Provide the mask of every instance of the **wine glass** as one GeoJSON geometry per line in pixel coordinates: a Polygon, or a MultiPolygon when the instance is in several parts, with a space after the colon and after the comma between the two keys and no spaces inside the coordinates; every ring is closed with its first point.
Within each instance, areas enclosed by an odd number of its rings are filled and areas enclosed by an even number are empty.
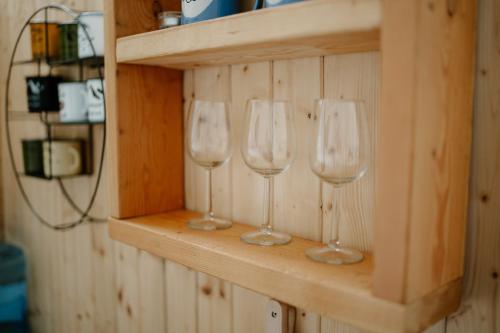
{"type": "Polygon", "coordinates": [[[203,217],[189,220],[188,226],[193,229],[203,230],[207,231],[219,229],[225,229],[231,227],[232,222],[216,217],[213,212],[212,201],[212,169],[221,166],[229,159],[231,151],[230,133],[229,106],[228,102],[218,102],[199,100],[193,100],[190,106],[188,120],[188,127],[186,141],[188,152],[193,161],[207,170],[208,178],[208,211],[203,217]]]}
{"type": "Polygon", "coordinates": [[[289,234],[273,230],[272,226],[273,210],[273,177],[283,172],[291,165],[295,152],[295,132],[293,120],[293,111],[291,103],[287,101],[277,101],[252,99],[247,102],[244,120],[243,137],[241,143],[241,150],[244,161],[251,169],[264,177],[267,184],[266,198],[268,205],[266,213],[266,222],[258,230],[246,233],[241,236],[241,240],[247,243],[266,246],[287,244],[292,239],[289,234]]]}
{"type": "MultiPolygon", "coordinates": [[[[345,100],[332,100],[323,99],[316,101],[313,116],[313,121],[309,144],[309,160],[311,169],[319,178],[333,186],[334,190],[358,179],[364,175],[368,167],[369,155],[369,136],[364,105],[363,101],[345,100]]],[[[362,253],[358,250],[342,246],[339,241],[339,212],[336,199],[333,203],[333,234],[332,239],[325,247],[308,249],[306,255],[316,261],[339,265],[360,262],[363,258],[362,253]]]]}

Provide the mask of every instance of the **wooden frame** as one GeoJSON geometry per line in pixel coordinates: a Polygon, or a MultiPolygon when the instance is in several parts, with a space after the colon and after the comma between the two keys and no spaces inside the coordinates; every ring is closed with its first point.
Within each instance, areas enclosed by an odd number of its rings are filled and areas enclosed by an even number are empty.
{"type": "Polygon", "coordinates": [[[278,7],[262,11],[249,12],[190,25],[176,27],[163,31],[159,30],[117,39],[117,61],[121,63],[152,65],[183,69],[222,64],[247,63],[269,60],[306,57],[336,53],[347,53],[369,51],[379,49],[379,32],[381,13],[379,0],[363,0],[354,5],[351,0],[322,1],[306,2],[291,6],[285,11],[278,7]],[[215,34],[217,38],[201,38],[208,34],[215,34]],[[286,30],[278,22],[288,22],[286,30]],[[298,21],[301,24],[291,24],[298,21]]]}
{"type": "MultiPolygon", "coordinates": [[[[161,256],[259,292],[274,296],[293,305],[313,310],[364,328],[380,332],[417,332],[455,310],[459,303],[460,280],[463,273],[463,261],[472,105],[475,1],[452,2],[441,0],[426,2],[415,0],[391,1],[366,0],[353,2],[345,0],[317,0],[255,13],[248,13],[164,31],[147,32],[154,29],[154,14],[149,0],[106,0],[107,38],[106,73],[109,138],[110,189],[112,206],[111,237],[161,256]],[[223,64],[373,50],[378,47],[382,53],[382,86],[376,173],[375,232],[373,261],[341,268],[320,266],[309,276],[281,273],[270,286],[258,278],[259,270],[268,269],[276,259],[263,249],[259,252],[264,264],[250,263],[233,252],[243,251],[246,245],[234,243],[234,233],[246,228],[238,225],[227,237],[222,233],[210,236],[186,230],[175,216],[190,216],[185,212],[146,216],[183,209],[182,90],[182,72],[171,68],[192,68],[202,65],[223,64]],[[304,25],[290,29],[252,32],[244,28],[255,22],[262,24],[278,18],[286,26],[288,17],[300,14],[305,15],[304,25]],[[238,263],[254,274],[254,279],[233,276],[219,266],[208,267],[202,262],[218,259],[226,263],[238,263]],[[344,284],[345,290],[320,284],[321,274],[340,274],[355,282],[344,284]],[[286,278],[295,279],[295,286],[304,286],[304,294],[272,291],[286,278]],[[335,15],[337,22],[316,27],[307,15],[325,13],[335,15]],[[205,29],[220,37],[194,43],[180,41],[205,29]],[[198,251],[202,242],[213,242],[197,260],[189,256],[189,250],[198,251]],[[366,284],[356,285],[360,267],[365,267],[366,284]],[[346,311],[348,304],[358,304],[363,312],[354,315],[346,311]],[[386,309],[389,317],[378,316],[381,308],[386,309]],[[242,60],[240,49],[251,55],[242,60]],[[174,251],[180,247],[186,251],[187,255],[174,251]],[[171,47],[173,41],[181,43],[179,47],[171,47]],[[320,299],[323,292],[330,298],[320,299]],[[341,302],[334,299],[342,294],[341,302]],[[228,252],[221,252],[226,244],[228,252]]],[[[292,250],[285,259],[304,260],[292,250]]],[[[175,8],[174,1],[163,1],[164,8],[175,8]]]]}
{"type": "Polygon", "coordinates": [[[382,30],[382,80],[380,130],[376,176],[375,237],[374,250],[375,256],[374,291],[376,295],[398,302],[409,302],[461,276],[463,272],[464,241],[467,209],[468,180],[470,156],[474,65],[474,35],[475,1],[468,1],[461,3],[442,1],[427,3],[419,1],[385,1],[383,9],[384,15],[382,30]]]}

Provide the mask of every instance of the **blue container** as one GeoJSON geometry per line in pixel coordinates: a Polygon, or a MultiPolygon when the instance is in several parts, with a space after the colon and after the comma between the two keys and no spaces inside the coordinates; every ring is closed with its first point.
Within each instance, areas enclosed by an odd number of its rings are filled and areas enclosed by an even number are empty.
{"type": "Polygon", "coordinates": [[[0,329],[5,325],[14,325],[19,324],[18,327],[25,327],[26,313],[26,283],[25,279],[26,265],[26,261],[23,253],[21,249],[12,245],[0,243],[0,329]]]}
{"type": "Polygon", "coordinates": [[[26,282],[22,282],[14,283],[6,285],[0,285],[0,322],[21,322],[25,320],[26,308],[26,282]]]}
{"type": "Polygon", "coordinates": [[[239,6],[239,0],[182,0],[182,16],[181,20],[182,24],[187,24],[215,18],[235,14],[238,12],[239,6]]]}

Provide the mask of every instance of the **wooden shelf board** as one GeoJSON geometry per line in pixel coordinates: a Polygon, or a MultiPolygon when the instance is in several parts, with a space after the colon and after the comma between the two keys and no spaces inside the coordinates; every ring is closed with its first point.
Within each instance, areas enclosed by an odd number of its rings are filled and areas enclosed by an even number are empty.
{"type": "Polygon", "coordinates": [[[371,254],[365,254],[366,258],[362,263],[352,265],[336,266],[313,262],[304,255],[305,249],[321,245],[320,243],[295,237],[289,245],[276,247],[262,247],[245,244],[238,239],[242,233],[253,229],[253,227],[235,223],[231,229],[213,232],[207,232],[192,230],[187,227],[188,219],[199,215],[195,212],[176,211],[163,214],[120,220],[111,217],[109,227],[110,237],[156,255],[228,281],[298,307],[314,311],[368,330],[378,332],[415,332],[431,324],[441,316],[453,310],[458,304],[458,283],[451,284],[427,297],[407,305],[392,302],[375,297],[372,293],[372,280],[373,262],[371,254]]]}
{"type": "Polygon", "coordinates": [[[258,62],[266,60],[296,58],[342,53],[370,51],[379,49],[379,29],[381,21],[381,0],[312,0],[295,4],[239,14],[202,22],[124,37],[117,39],[116,56],[118,63],[126,63],[161,66],[182,69],[187,69],[203,66],[258,62]]]}

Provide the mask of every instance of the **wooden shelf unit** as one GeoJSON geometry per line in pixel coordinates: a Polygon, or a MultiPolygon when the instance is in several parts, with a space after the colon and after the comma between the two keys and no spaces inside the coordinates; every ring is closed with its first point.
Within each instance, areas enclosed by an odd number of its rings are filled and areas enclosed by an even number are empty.
{"type": "MultiPolygon", "coordinates": [[[[386,1],[366,0],[312,0],[304,3],[237,15],[156,32],[156,20],[151,0],[107,0],[105,5],[107,46],[106,55],[106,78],[108,121],[108,161],[112,210],[109,235],[114,239],[300,307],[376,332],[419,332],[455,310],[459,304],[463,263],[471,134],[475,1],[452,2],[439,0],[429,3],[416,0],[386,1]],[[382,56],[381,88],[375,172],[374,242],[372,254],[361,264],[335,268],[305,260],[302,250],[316,243],[295,237],[291,245],[280,248],[260,248],[240,243],[238,235],[249,228],[239,224],[227,231],[207,233],[188,230],[184,223],[191,213],[184,211],[183,97],[182,69],[206,66],[366,51],[380,49],[382,56]]],[[[163,10],[179,10],[178,1],[161,0],[163,10]]]]}
{"type": "Polygon", "coordinates": [[[235,15],[188,25],[123,37],[117,40],[116,56],[119,63],[151,65],[173,68],[186,69],[203,66],[258,62],[258,61],[295,58],[341,53],[379,50],[379,30],[381,18],[381,0],[343,1],[317,0],[290,5],[285,9],[278,7],[235,15]]]}
{"type": "Polygon", "coordinates": [[[372,256],[366,252],[364,261],[358,264],[341,266],[327,265],[310,261],[303,252],[309,248],[322,245],[318,242],[295,237],[288,246],[266,248],[247,245],[240,241],[240,235],[254,228],[249,226],[235,223],[232,228],[212,233],[192,230],[187,227],[187,219],[199,216],[199,212],[175,211],[168,213],[122,220],[111,218],[109,228],[111,237],[122,242],[164,258],[174,261],[194,269],[237,284],[300,308],[305,308],[373,332],[416,332],[440,318],[449,308],[425,309],[430,298],[432,305],[436,302],[448,305],[458,303],[460,292],[460,285],[458,280],[435,292],[431,297],[420,299],[407,306],[384,300],[373,295],[371,291],[373,265],[372,256]]]}

